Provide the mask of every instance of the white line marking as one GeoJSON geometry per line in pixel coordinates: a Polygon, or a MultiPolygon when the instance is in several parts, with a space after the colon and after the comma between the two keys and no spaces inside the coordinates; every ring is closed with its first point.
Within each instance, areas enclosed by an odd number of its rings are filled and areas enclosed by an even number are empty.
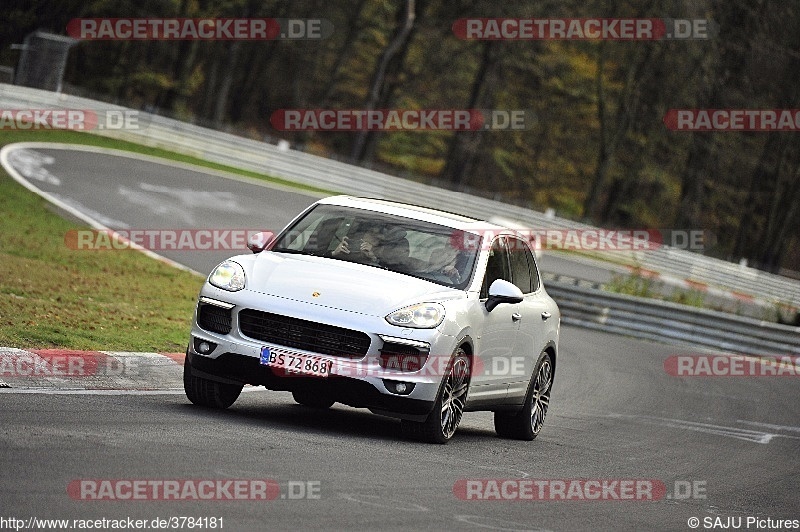
{"type": "Polygon", "coordinates": [[[388,509],[417,512],[424,512],[431,511],[427,507],[414,503],[389,499],[376,495],[345,493],[339,493],[340,497],[355,503],[377,507],[385,510],[388,509]]]}
{"type": "Polygon", "coordinates": [[[800,432],[800,427],[786,426],[781,425],[758,422],[743,420],[737,420],[737,423],[745,424],[764,428],[779,431],[800,432]]]}
{"type": "Polygon", "coordinates": [[[456,521],[465,524],[492,530],[522,532],[520,531],[535,532],[549,532],[548,529],[535,528],[531,528],[531,525],[484,516],[472,515],[454,515],[456,521]]]}
{"type": "Polygon", "coordinates": [[[637,415],[609,414],[608,417],[628,419],[654,425],[695,431],[710,434],[724,436],[760,444],[768,444],[773,438],[778,437],[790,438],[795,439],[795,437],[778,434],[712,424],[674,419],[637,415]]]}

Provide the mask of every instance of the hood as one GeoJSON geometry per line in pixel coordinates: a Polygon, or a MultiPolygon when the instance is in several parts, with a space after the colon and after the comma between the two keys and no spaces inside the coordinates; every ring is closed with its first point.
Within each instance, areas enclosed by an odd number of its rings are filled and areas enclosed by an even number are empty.
{"type": "Polygon", "coordinates": [[[274,296],[347,311],[376,316],[383,316],[406,305],[428,301],[438,301],[465,296],[462,291],[420,279],[370,266],[332,259],[302,255],[293,255],[263,252],[257,257],[247,275],[247,289],[274,296]]]}

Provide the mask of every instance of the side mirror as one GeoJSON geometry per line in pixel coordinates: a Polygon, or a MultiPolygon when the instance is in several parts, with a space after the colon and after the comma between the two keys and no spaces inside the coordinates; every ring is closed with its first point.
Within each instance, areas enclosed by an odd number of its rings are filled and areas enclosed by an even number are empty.
{"type": "Polygon", "coordinates": [[[268,247],[272,242],[275,234],[269,231],[265,231],[263,232],[259,232],[249,235],[247,243],[247,248],[251,250],[255,254],[259,253],[268,247]]]}
{"type": "Polygon", "coordinates": [[[515,304],[523,301],[523,293],[517,286],[507,281],[501,279],[497,279],[489,286],[489,295],[486,304],[487,311],[490,312],[497,306],[502,303],[515,304]]]}

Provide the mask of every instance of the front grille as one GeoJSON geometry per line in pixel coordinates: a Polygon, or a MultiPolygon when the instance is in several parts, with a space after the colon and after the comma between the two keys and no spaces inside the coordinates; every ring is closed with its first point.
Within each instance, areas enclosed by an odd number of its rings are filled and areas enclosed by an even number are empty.
{"type": "Polygon", "coordinates": [[[206,304],[201,303],[198,309],[198,317],[197,321],[199,326],[204,329],[213,332],[224,334],[230,333],[232,327],[231,323],[231,311],[214,305],[206,304]]]}
{"type": "Polygon", "coordinates": [[[239,326],[242,334],[255,339],[283,346],[305,350],[317,353],[350,358],[361,358],[366,355],[370,345],[370,337],[365,333],[343,328],[251,309],[246,309],[239,312],[239,326]]]}

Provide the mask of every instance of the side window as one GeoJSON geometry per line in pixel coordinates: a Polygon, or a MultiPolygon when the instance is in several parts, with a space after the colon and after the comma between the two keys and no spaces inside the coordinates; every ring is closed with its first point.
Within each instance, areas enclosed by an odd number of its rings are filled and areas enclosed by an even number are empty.
{"type": "Polygon", "coordinates": [[[504,238],[498,238],[493,243],[490,251],[483,283],[481,291],[480,298],[487,298],[490,285],[497,279],[511,280],[509,269],[509,265],[508,252],[506,247],[504,238]]]}
{"type": "Polygon", "coordinates": [[[527,261],[529,266],[529,270],[531,274],[531,290],[536,291],[540,288],[540,279],[539,277],[535,259],[533,253],[529,250],[526,254],[527,261]]]}
{"type": "Polygon", "coordinates": [[[509,247],[512,278],[512,282],[525,294],[534,292],[532,274],[528,258],[531,253],[527,245],[521,239],[511,238],[509,241],[509,247]]]}

